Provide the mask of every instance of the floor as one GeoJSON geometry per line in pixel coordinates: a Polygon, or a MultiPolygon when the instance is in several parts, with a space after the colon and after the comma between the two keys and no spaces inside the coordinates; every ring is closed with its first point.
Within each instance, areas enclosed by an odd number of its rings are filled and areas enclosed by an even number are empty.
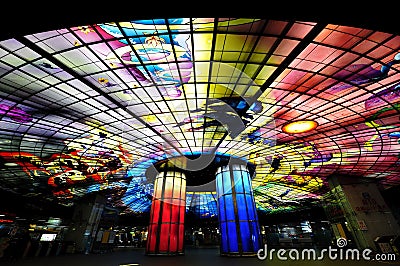
{"type": "Polygon", "coordinates": [[[67,266],[134,266],[138,265],[143,266],[151,266],[155,265],[166,266],[182,266],[186,265],[195,266],[210,266],[225,265],[230,266],[277,265],[282,265],[315,266],[323,264],[325,266],[337,266],[341,265],[348,266],[383,266],[400,265],[400,260],[390,262],[346,260],[332,260],[325,256],[323,260],[293,260],[281,261],[275,255],[271,261],[269,258],[261,260],[256,257],[230,257],[220,256],[218,247],[206,248],[199,248],[189,247],[185,249],[185,255],[169,257],[161,256],[145,256],[143,248],[121,248],[109,253],[99,254],[67,254],[58,256],[40,257],[30,257],[13,261],[0,261],[1,266],[67,266]]]}

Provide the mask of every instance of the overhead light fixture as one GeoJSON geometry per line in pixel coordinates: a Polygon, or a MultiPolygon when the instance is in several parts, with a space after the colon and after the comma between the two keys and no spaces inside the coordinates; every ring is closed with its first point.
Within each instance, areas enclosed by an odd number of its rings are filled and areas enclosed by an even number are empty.
{"type": "Polygon", "coordinates": [[[318,126],[318,123],[312,120],[298,120],[300,121],[296,121],[288,123],[282,126],[282,131],[286,133],[292,134],[303,133],[310,131],[314,129],[318,126]]]}

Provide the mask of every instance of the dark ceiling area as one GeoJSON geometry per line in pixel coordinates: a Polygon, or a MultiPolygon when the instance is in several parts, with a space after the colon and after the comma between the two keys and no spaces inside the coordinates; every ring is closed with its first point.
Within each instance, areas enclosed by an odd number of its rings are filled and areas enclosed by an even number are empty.
{"type": "Polygon", "coordinates": [[[150,9],[148,4],[139,2],[123,4],[123,8],[117,5],[108,5],[106,9],[103,5],[93,5],[93,3],[79,3],[80,7],[71,4],[60,7],[52,7],[44,3],[27,2],[24,8],[20,8],[17,3],[7,3],[7,9],[11,12],[6,12],[0,17],[0,21],[4,27],[0,33],[1,39],[8,39],[19,35],[23,35],[79,25],[85,25],[115,21],[124,21],[144,19],[186,17],[227,17],[270,18],[280,20],[290,20],[317,21],[321,23],[329,23],[367,28],[396,34],[400,34],[396,9],[389,4],[379,4],[369,5],[363,2],[354,3],[350,5],[347,1],[337,1],[333,4],[323,6],[314,2],[266,3],[258,1],[249,1],[237,8],[214,7],[210,8],[215,3],[211,1],[206,2],[189,11],[185,9],[184,4],[178,2],[171,6],[162,6],[152,5],[150,9]]]}

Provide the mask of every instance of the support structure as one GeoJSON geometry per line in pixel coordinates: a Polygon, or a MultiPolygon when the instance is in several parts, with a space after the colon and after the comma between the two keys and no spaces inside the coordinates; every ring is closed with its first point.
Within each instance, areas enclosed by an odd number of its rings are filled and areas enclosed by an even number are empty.
{"type": "Polygon", "coordinates": [[[154,186],[154,191],[150,215],[150,221],[148,231],[148,235],[146,247],[146,255],[184,255],[184,223],[186,199],[186,178],[184,173],[166,167],[157,175],[154,186]]]}
{"type": "Polygon", "coordinates": [[[347,241],[346,245],[350,248],[367,249],[371,249],[377,252],[392,253],[393,251],[389,244],[382,249],[381,244],[378,242],[386,237],[391,238],[400,234],[400,227],[390,208],[385,201],[382,195],[377,183],[368,178],[364,178],[359,176],[331,175],[328,180],[330,191],[324,195],[324,209],[331,223],[333,232],[336,239],[343,238],[347,241]]]}
{"type": "Polygon", "coordinates": [[[88,254],[92,251],[92,249],[97,232],[98,226],[101,219],[101,216],[106,205],[106,200],[104,196],[99,194],[91,194],[82,199],[78,202],[74,210],[71,224],[64,237],[64,241],[70,241],[75,243],[75,251],[79,253],[83,253],[88,254]]]}
{"type": "Polygon", "coordinates": [[[260,233],[256,208],[251,185],[251,177],[245,164],[239,163],[230,164],[219,167],[216,176],[216,187],[218,199],[218,211],[221,237],[220,254],[230,256],[255,256],[261,245],[260,233]]]}

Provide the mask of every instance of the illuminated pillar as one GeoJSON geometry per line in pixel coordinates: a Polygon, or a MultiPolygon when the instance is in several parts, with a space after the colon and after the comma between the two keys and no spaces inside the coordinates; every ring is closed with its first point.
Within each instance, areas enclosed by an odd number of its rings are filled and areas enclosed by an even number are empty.
{"type": "Polygon", "coordinates": [[[218,168],[216,176],[216,183],[218,199],[218,210],[221,236],[220,255],[239,256],[254,256],[260,248],[261,242],[257,213],[251,185],[251,178],[246,165],[240,164],[230,164],[218,168]]]}
{"type": "Polygon", "coordinates": [[[146,255],[177,255],[184,254],[184,223],[186,199],[186,179],[184,173],[166,169],[157,175],[154,186],[154,190],[152,204],[150,214],[150,221],[148,229],[148,235],[146,247],[146,255]]]}

